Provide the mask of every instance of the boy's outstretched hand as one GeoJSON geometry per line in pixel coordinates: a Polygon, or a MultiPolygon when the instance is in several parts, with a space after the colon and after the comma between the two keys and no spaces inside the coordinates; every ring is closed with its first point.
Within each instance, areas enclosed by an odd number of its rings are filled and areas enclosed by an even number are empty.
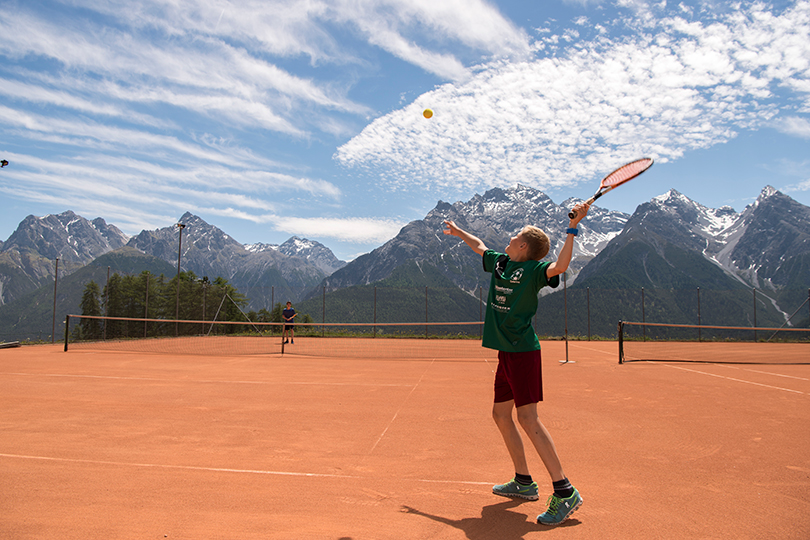
{"type": "Polygon", "coordinates": [[[460,228],[451,220],[445,220],[444,223],[447,228],[443,229],[443,233],[446,235],[452,235],[460,238],[474,251],[481,256],[487,249],[486,245],[477,237],[467,232],[460,228]]]}
{"type": "Polygon", "coordinates": [[[445,220],[444,223],[446,228],[442,232],[446,235],[459,236],[459,232],[460,230],[452,220],[445,220]]]}

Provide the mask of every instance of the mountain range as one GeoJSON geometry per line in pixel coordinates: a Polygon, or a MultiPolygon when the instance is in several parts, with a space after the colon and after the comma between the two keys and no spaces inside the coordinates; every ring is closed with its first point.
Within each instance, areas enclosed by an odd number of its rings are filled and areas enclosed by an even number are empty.
{"type": "MultiPolygon", "coordinates": [[[[103,284],[106,267],[165,273],[170,278],[177,269],[179,249],[181,269],[202,276],[226,278],[250,299],[250,309],[268,308],[283,300],[315,305],[322,294],[342,294],[350,299],[352,289],[390,282],[460,288],[469,298],[488,286],[489,276],[481,269],[480,258],[456,238],[442,235],[443,220],[451,219],[495,249],[500,249],[528,222],[548,231],[552,246],[549,258],[555,258],[563,244],[568,209],[580,200],[569,199],[558,205],[537,189],[519,185],[509,189],[494,188],[465,202],[439,202],[424,218],[407,224],[396,236],[378,248],[348,263],[338,260],[324,244],[294,237],[279,245],[257,243],[244,245],[192,213],[183,214],[176,225],[128,236],[99,217],[90,221],[69,211],[40,218],[29,215],[0,248],[0,338],[38,326],[51,332],[52,316],[37,324],[30,312],[53,301],[55,258],[59,258],[59,286],[80,288],[92,278],[103,284]]],[[[767,185],[754,203],[739,212],[729,207],[710,209],[673,190],[639,206],[631,215],[594,206],[582,222],[565,288],[572,294],[586,290],[615,291],[601,302],[617,305],[623,291],[635,291],[643,287],[650,291],[695,289],[733,291],[740,298],[724,306],[731,320],[737,311],[746,311],[745,298],[753,288],[760,307],[758,325],[781,324],[806,300],[810,279],[810,209],[767,185]]],[[[675,291],[658,299],[658,313],[669,322],[691,321],[689,300],[675,291]]],[[[644,317],[644,313],[610,313],[604,328],[613,328],[617,318],[644,317]]],[[[79,310],[74,295],[56,308],[58,315],[79,310]]],[[[550,300],[543,309],[555,310],[560,300],[550,300]]],[[[457,300],[458,309],[470,310],[468,303],[457,300]]],[[[581,306],[579,302],[571,306],[575,317],[581,306]]]]}

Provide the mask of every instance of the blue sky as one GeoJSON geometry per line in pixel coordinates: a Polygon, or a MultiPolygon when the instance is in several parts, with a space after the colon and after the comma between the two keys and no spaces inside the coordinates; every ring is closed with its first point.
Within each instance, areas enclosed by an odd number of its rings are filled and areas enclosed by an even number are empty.
{"type": "Polygon", "coordinates": [[[453,203],[495,187],[528,185],[545,191],[555,202],[591,196],[602,176],[619,164],[646,154],[658,161],[644,176],[600,200],[602,206],[631,213],[638,205],[673,188],[709,208],[729,205],[740,212],[767,184],[810,206],[810,0],[732,3],[723,1],[461,0],[156,1],[0,0],[0,157],[12,163],[0,171],[0,238],[5,239],[28,214],[42,216],[70,209],[87,218],[101,217],[130,234],[171,225],[188,210],[244,243],[281,243],[293,235],[321,241],[346,261],[391,239],[406,222],[421,218],[441,200],[453,203]],[[420,114],[428,106],[436,112],[429,121],[420,114]]]}

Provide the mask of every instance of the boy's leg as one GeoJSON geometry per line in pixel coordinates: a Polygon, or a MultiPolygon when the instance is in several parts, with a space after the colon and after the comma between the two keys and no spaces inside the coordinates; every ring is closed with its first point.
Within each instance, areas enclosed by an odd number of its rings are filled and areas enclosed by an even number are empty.
{"type": "Polygon", "coordinates": [[[493,407],[493,418],[501,433],[513,463],[516,474],[515,478],[505,484],[493,486],[493,493],[500,496],[521,498],[529,500],[535,500],[539,499],[537,483],[531,480],[526,460],[523,442],[512,415],[514,407],[514,402],[510,400],[505,402],[496,402],[493,407]]]}
{"type": "Polygon", "coordinates": [[[514,400],[503,402],[498,402],[494,403],[492,414],[495,422],[501,434],[514,465],[515,472],[520,474],[529,475],[529,471],[522,439],[513,418],[512,412],[514,407],[514,400]]]}
{"type": "Polygon", "coordinates": [[[553,441],[550,435],[539,419],[537,412],[537,403],[531,403],[517,408],[518,421],[532,443],[546,467],[552,481],[559,481],[565,479],[565,475],[553,441]]]}

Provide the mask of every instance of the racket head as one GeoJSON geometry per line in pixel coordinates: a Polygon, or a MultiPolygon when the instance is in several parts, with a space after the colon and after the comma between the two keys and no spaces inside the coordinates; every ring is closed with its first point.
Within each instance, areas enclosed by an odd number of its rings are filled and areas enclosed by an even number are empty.
{"type": "Polygon", "coordinates": [[[614,188],[636,177],[644,172],[652,166],[654,162],[653,158],[645,157],[633,161],[621,166],[603,178],[600,184],[601,188],[614,188]]]}
{"type": "MultiPolygon", "coordinates": [[[[595,195],[588,200],[588,204],[591,204],[602,195],[616,187],[621,185],[638,176],[650,168],[654,162],[653,158],[645,157],[633,161],[619,167],[602,179],[599,189],[595,195]]],[[[571,210],[568,215],[570,219],[574,219],[577,214],[571,210]]]]}

